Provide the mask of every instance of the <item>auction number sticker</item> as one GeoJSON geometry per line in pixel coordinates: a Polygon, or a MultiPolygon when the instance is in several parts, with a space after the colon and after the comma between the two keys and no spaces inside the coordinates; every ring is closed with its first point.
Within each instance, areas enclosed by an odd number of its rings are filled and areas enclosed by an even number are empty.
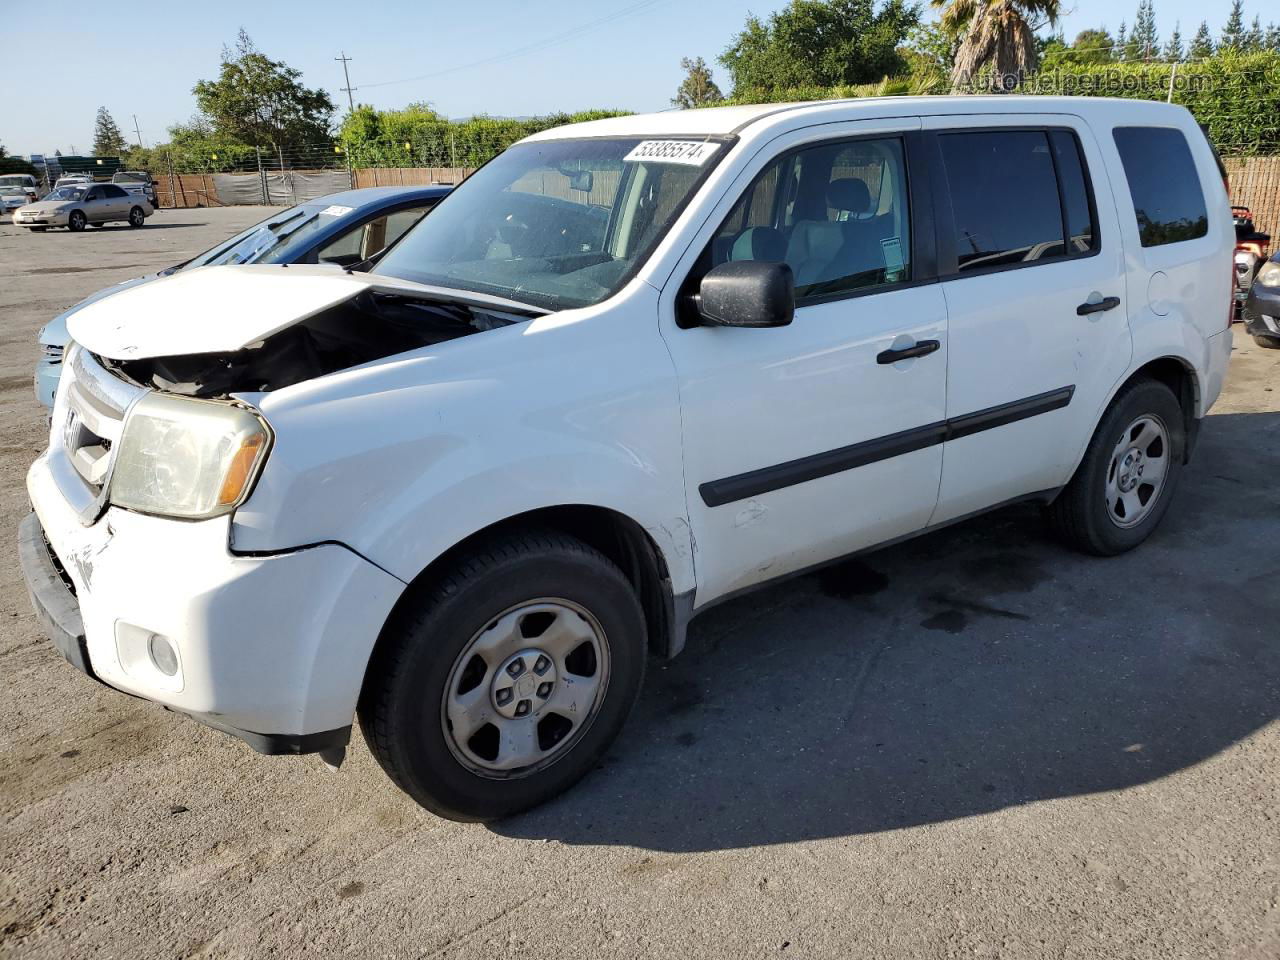
{"type": "Polygon", "coordinates": [[[640,143],[622,159],[626,162],[646,162],[669,163],[700,166],[718,150],[718,143],[703,141],[671,140],[648,140],[640,143]]]}
{"type": "Polygon", "coordinates": [[[348,206],[338,205],[331,205],[320,211],[320,216],[328,216],[339,217],[344,216],[352,212],[354,208],[348,206]]]}

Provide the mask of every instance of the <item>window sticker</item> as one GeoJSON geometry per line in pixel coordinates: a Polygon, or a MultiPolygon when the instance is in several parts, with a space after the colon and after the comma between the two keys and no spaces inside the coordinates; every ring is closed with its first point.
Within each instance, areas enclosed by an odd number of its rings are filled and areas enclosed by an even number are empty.
{"type": "Polygon", "coordinates": [[[344,216],[352,212],[353,208],[341,205],[331,205],[321,210],[319,216],[330,216],[337,217],[344,216]]]}
{"type": "Polygon", "coordinates": [[[642,162],[669,163],[696,166],[700,166],[716,152],[718,144],[704,141],[670,140],[648,140],[640,143],[623,158],[624,162],[642,162]]]}
{"type": "Polygon", "coordinates": [[[891,282],[901,279],[905,264],[902,248],[901,239],[895,236],[883,239],[881,243],[885,264],[885,282],[891,282]]]}

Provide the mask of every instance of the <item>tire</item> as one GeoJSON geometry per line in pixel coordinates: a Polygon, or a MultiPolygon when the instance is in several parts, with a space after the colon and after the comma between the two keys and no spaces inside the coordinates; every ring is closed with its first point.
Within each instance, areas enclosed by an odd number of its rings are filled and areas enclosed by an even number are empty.
{"type": "Polygon", "coordinates": [[[1074,477],[1047,510],[1050,525],[1062,539],[1080,551],[1099,556],[1112,556],[1134,548],[1152,534],[1167,511],[1180,479],[1186,445],[1184,413],[1174,393],[1161,382],[1140,378],[1124,387],[1104,413],[1074,477]],[[1159,457],[1152,454],[1157,445],[1147,440],[1149,429],[1162,432],[1159,457]],[[1141,457],[1126,465],[1126,453],[1145,443],[1141,457]],[[1151,485],[1155,464],[1163,460],[1160,482],[1151,485]],[[1145,488],[1152,488],[1142,500],[1145,488]],[[1125,491],[1126,482],[1133,485],[1125,491]]]}
{"type": "Polygon", "coordinates": [[[489,821],[527,810],[565,791],[593,768],[623,726],[642,685],[646,652],[644,613],[628,580],[608,558],[575,538],[549,531],[529,531],[490,541],[460,556],[447,572],[422,587],[389,621],[369,666],[358,710],[363,736],[381,767],[400,788],[430,812],[455,821],[489,821]],[[594,638],[563,652],[588,633],[594,638]],[[578,710],[584,695],[592,701],[578,710]],[[524,765],[526,755],[539,758],[524,765]]]}
{"type": "Polygon", "coordinates": [[[1253,335],[1254,341],[1258,346],[1269,349],[1280,349],[1280,338],[1269,337],[1260,335],[1253,335]]]}
{"type": "Polygon", "coordinates": [[[75,232],[83,231],[87,223],[87,219],[82,211],[78,210],[72,210],[69,216],[67,225],[69,230],[75,232]]]}
{"type": "Polygon", "coordinates": [[[141,207],[135,206],[129,211],[128,221],[129,225],[134,228],[139,228],[143,226],[145,222],[145,214],[141,207]]]}

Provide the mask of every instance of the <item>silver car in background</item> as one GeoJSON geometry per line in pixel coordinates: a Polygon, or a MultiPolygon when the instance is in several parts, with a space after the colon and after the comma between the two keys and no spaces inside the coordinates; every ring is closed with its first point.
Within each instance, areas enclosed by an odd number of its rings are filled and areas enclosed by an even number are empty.
{"type": "Polygon", "coordinates": [[[13,223],[40,233],[50,227],[66,227],[72,231],[82,231],[89,224],[100,226],[109,222],[126,222],[133,227],[142,227],[146,218],[154,214],[154,206],[144,197],[133,194],[114,184],[76,183],[56,188],[40,201],[26,205],[14,212],[13,223]]]}

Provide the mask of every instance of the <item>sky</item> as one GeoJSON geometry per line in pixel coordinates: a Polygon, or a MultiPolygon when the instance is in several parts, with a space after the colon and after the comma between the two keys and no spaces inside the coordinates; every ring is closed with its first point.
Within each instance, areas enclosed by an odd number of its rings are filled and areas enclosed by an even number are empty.
{"type": "MultiPolygon", "coordinates": [[[[254,4],[172,3],[142,16],[35,16],[34,30],[25,39],[6,44],[0,59],[0,141],[12,154],[89,152],[97,107],[105,105],[132,141],[135,114],[144,145],[165,141],[167,127],[190,117],[196,110],[191,88],[198,79],[215,78],[223,44],[232,44],[242,25],[262,52],[301,70],[305,85],[325,88],[344,112],[347,102],[339,54],[348,55],[355,100],[387,109],[425,100],[446,116],[522,116],[594,108],[648,111],[667,109],[682,77],[680,58],[704,56],[727,94],[728,76],[714,61],[751,12],[763,16],[785,5],[786,0],[575,0],[476,0],[454,3],[307,0],[302,4],[260,0],[254,4]],[[59,50],[52,68],[49,50],[59,50]]],[[[1230,0],[1154,0],[1162,40],[1179,20],[1185,40],[1205,18],[1216,36],[1230,11],[1230,0]]],[[[1059,21],[1067,37],[1102,23],[1114,33],[1122,18],[1132,24],[1138,0],[1076,0],[1059,21]]],[[[27,22],[35,9],[20,0],[0,0],[3,19],[27,22]]],[[[1267,22],[1269,0],[1245,0],[1246,23],[1257,13],[1267,22]]]]}

